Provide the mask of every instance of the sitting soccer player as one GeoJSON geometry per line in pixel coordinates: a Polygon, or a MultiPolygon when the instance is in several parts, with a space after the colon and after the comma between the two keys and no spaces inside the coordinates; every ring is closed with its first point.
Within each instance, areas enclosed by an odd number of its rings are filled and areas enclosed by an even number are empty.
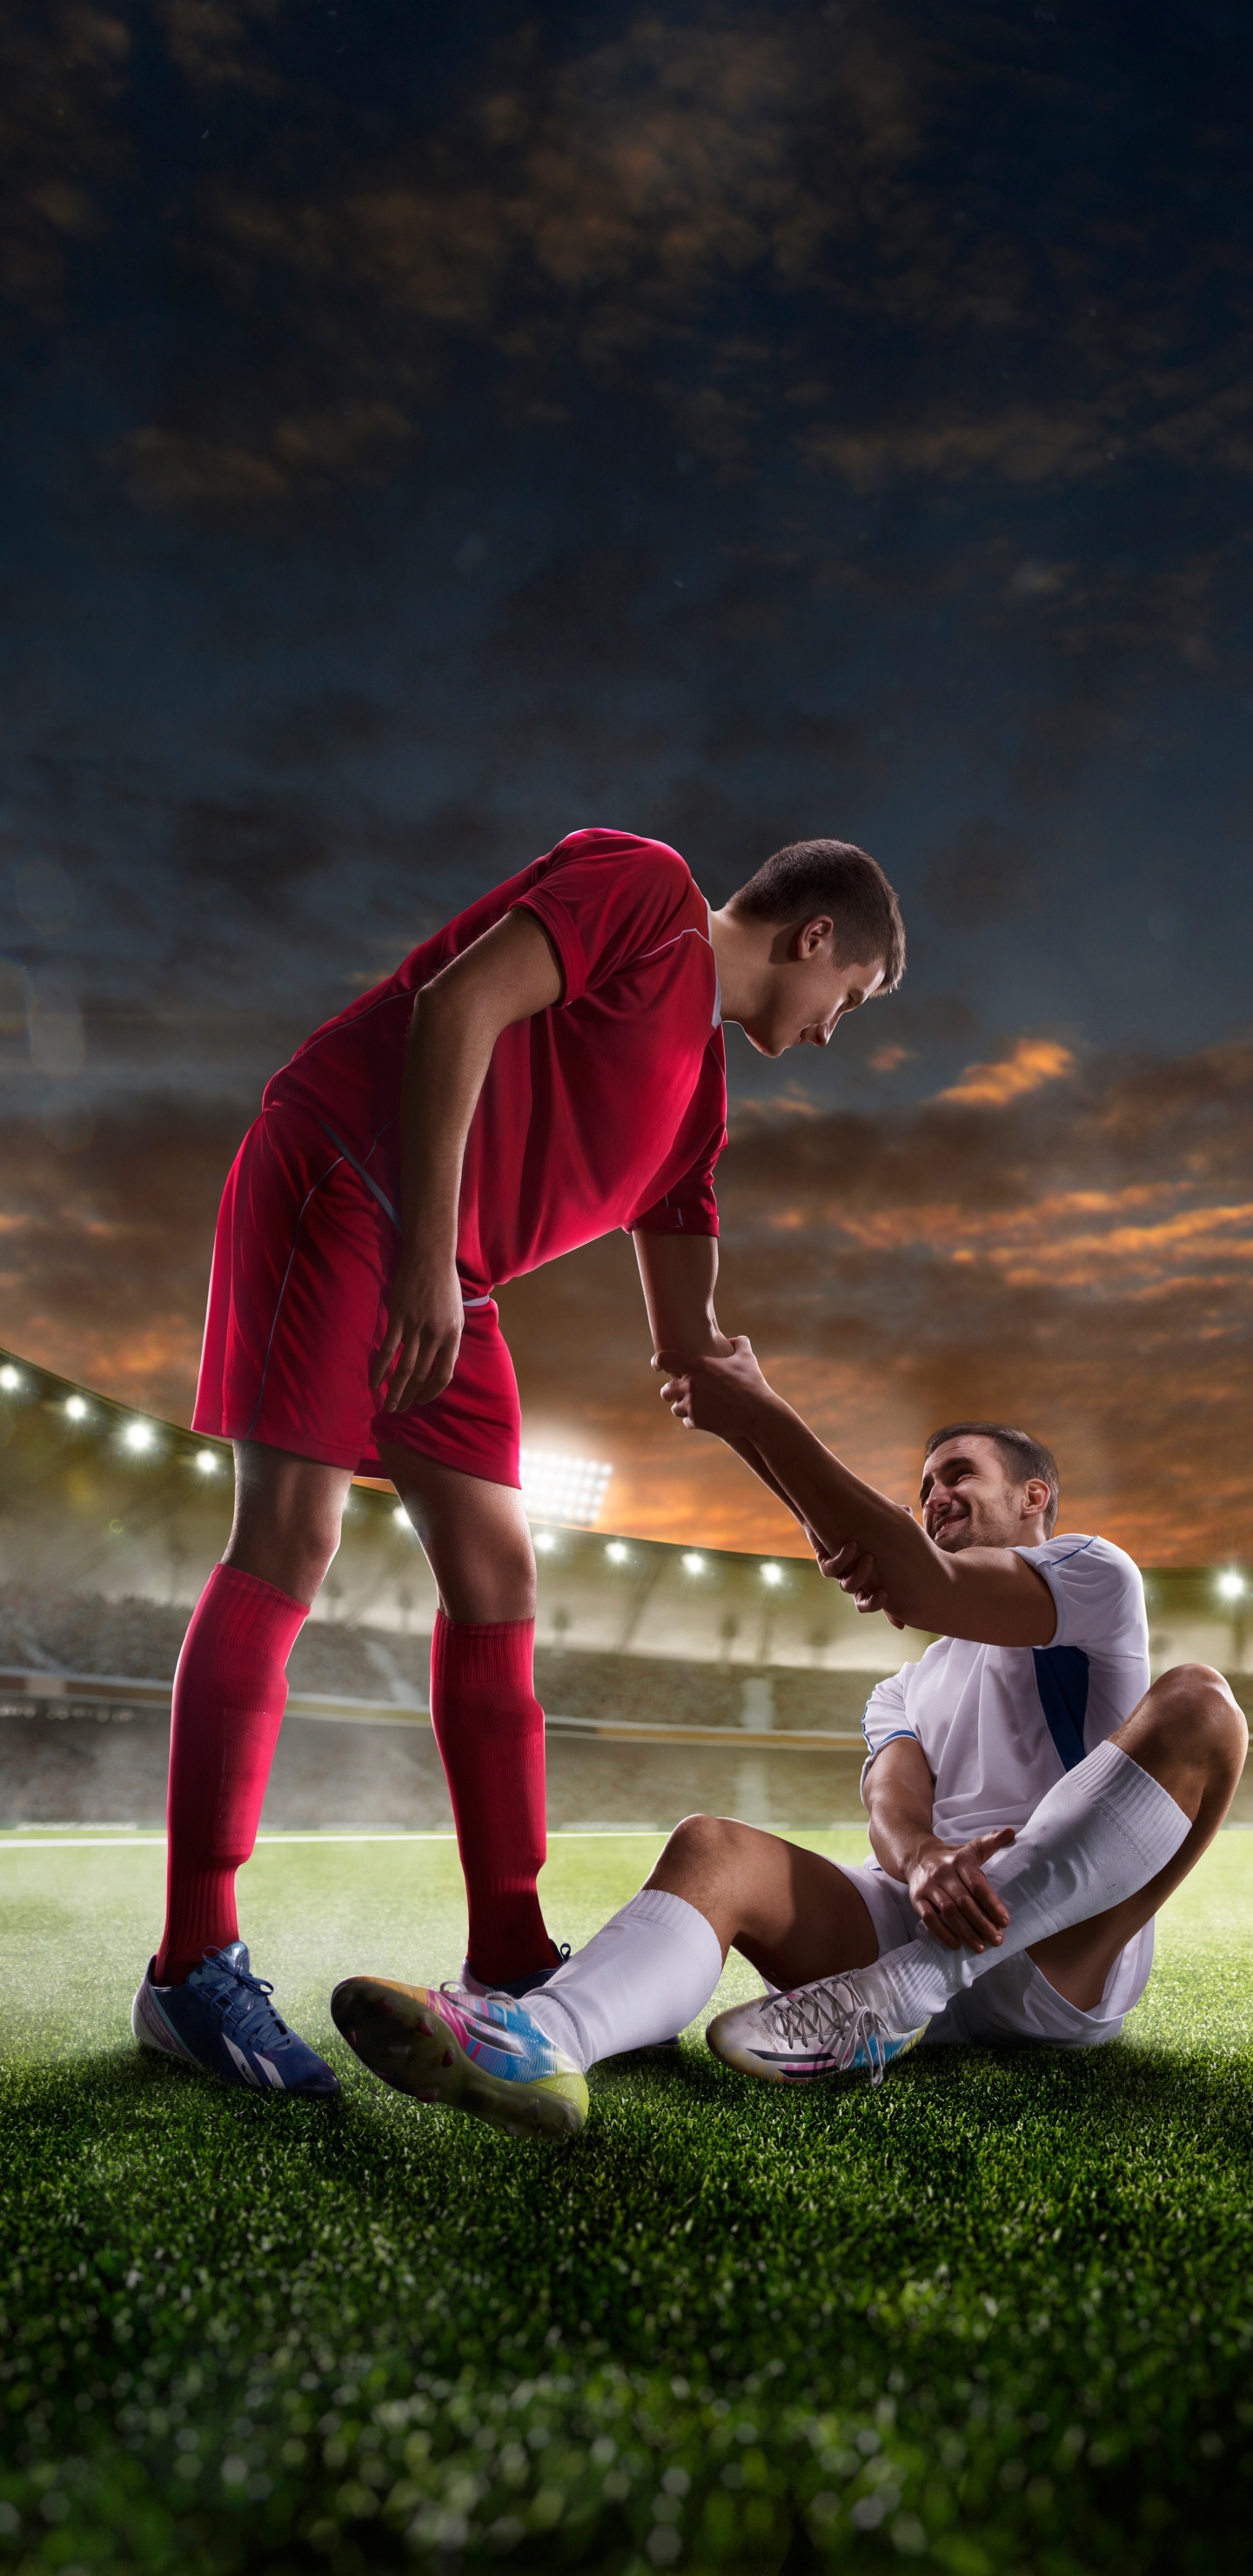
{"type": "Polygon", "coordinates": [[[598,2058],[662,2040],[690,2021],[712,1994],[732,1946],[778,1991],[717,2016],[707,2035],[714,2052],[747,2075],[800,2083],[863,2069],[874,2083],[916,2041],[1092,2045],[1115,2038],[1150,1976],[1154,1913],[1187,1874],[1224,1819],[1243,1765],[1248,1730],[1220,1673],[1184,1666],[1150,1686],[1142,1581],[1131,1559],[1100,1537],[1055,1536],[1059,1480],[1051,1453],[1019,1430],[993,1424],[951,1425],[928,1442],[920,1487],[921,1523],[850,1473],[770,1388],[743,1340],[732,1358],[699,1363],[663,1389],[682,1421],[719,1432],[755,1463],[806,1524],[823,1564],[866,1610],[884,1609],[893,1623],[938,1632],[939,1643],[872,1692],[864,1719],[869,1751],[862,1782],[874,1860],[847,1867],[733,1820],[698,1815],[677,1827],[644,1889],[525,2005],[352,1978],[333,1997],[336,2022],[372,2070],[421,2098],[459,2104],[510,2129],[560,2133],[582,2125],[585,2069],[598,2058]]]}
{"type": "Polygon", "coordinates": [[[135,2037],[233,2083],[275,2092],[334,2093],[335,2074],[278,2016],[238,1934],[234,1873],[251,1854],[285,1701],[287,1659],[339,1543],[341,1514],[354,1472],[390,1477],[422,1541],[439,1587],[430,1701],[467,1879],[470,1985],[525,1991],[557,1965],[535,1883],[545,1856],[544,1728],[532,1681],[535,1566],[520,1490],[518,1392],[493,1288],[619,1226],[633,1234],[654,1340],[692,1356],[729,1350],[714,1317],[718,1227],[712,1173],[725,1136],[724,1018],[770,1058],[802,1042],[825,1046],[843,1014],[899,981],[905,949],[897,901],[876,861],[850,844],[822,840],[782,849],[715,915],[674,849],[627,833],[580,831],[471,906],[311,1038],[272,1080],[226,1184],[217,1232],[195,1426],[235,1442],[236,1510],[230,1541],[194,1612],[177,1669],[171,1739],[166,1930],[132,2007],[135,2037]]]}

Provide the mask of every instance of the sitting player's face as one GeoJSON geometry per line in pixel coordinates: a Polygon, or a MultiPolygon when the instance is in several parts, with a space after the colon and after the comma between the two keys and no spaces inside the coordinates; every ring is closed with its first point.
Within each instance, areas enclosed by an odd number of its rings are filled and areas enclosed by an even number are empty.
{"type": "Polygon", "coordinates": [[[1008,1480],[1004,1462],[993,1440],[971,1433],[943,1443],[926,1459],[920,1490],[921,1517],[928,1536],[945,1552],[953,1553],[972,1546],[1005,1546],[1024,1543],[1024,1487],[1008,1480]]]}
{"type": "Polygon", "coordinates": [[[768,990],[751,1017],[740,1022],[755,1050],[773,1058],[801,1043],[827,1046],[840,1020],[875,995],[884,981],[883,963],[841,963],[834,957],[829,929],[827,937],[809,953],[774,955],[768,990]]]}

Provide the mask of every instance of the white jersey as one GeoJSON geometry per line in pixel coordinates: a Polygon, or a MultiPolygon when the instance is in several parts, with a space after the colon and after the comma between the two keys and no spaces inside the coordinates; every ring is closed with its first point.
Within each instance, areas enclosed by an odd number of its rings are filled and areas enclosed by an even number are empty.
{"type": "Polygon", "coordinates": [[[934,1782],[933,1831],[951,1845],[1002,1826],[1020,1829],[1049,1788],[1117,1729],[1149,1688],[1148,1634],[1142,1580],[1126,1553],[1100,1537],[1068,1535],[1016,1551],[1043,1576],[1055,1601],[1057,1620],[1053,1641],[1045,1648],[1007,1648],[943,1638],[871,1693],[863,1721],[869,1752],[861,1782],[885,1744],[904,1735],[919,1742],[934,1782]]]}

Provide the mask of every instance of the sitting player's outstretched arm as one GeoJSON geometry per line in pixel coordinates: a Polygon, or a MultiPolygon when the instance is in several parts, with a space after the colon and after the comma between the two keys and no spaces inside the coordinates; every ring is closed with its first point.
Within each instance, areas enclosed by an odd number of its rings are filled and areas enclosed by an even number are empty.
{"type": "Polygon", "coordinates": [[[848,1470],[764,1379],[745,1337],[735,1337],[733,1356],[684,1365],[681,1353],[673,1355],[676,1372],[661,1392],[685,1426],[713,1431],[738,1448],[749,1444],[812,1537],[826,1568],[840,1573],[847,1588],[859,1588],[856,1571],[863,1557],[875,1601],[897,1624],[999,1646],[1041,1646],[1050,1643],[1057,1623],[1053,1598],[1043,1578],[1013,1548],[973,1547],[951,1557],[936,1547],[910,1513],[848,1470]]]}
{"type": "Polygon", "coordinates": [[[562,976],[546,932],[532,913],[515,908],[417,993],[407,1054],[401,1108],[402,1245],[390,1299],[388,1329],[370,1379],[376,1391],[396,1363],[383,1409],[391,1414],[439,1395],[453,1376],[463,1325],[462,1293],[456,1265],[459,1198],[466,1139],[497,1039],[505,1028],[554,1005],[562,996],[562,976]]]}

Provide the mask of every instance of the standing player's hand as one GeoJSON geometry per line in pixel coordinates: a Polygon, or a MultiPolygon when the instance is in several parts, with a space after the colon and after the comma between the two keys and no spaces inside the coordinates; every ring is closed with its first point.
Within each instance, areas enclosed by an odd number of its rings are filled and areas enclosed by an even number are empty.
{"type": "Polygon", "coordinates": [[[928,1837],[911,1866],[907,1881],[910,1899],[924,1926],[950,1951],[965,1946],[981,1954],[988,1946],[1000,1947],[1009,1912],[984,1875],[982,1864],[995,1852],[1013,1843],[1016,1837],[1012,1828],[1001,1828],[953,1848],[928,1837]]]}
{"type": "Polygon", "coordinates": [[[449,1385],[455,1367],[464,1323],[462,1288],[453,1258],[435,1258],[423,1248],[402,1257],[391,1291],[387,1332],[371,1373],[371,1388],[377,1393],[392,1373],[382,1410],[390,1415],[433,1400],[449,1385]]]}
{"type": "Polygon", "coordinates": [[[843,1591],[853,1597],[859,1614],[882,1613],[896,1629],[903,1629],[906,1623],[893,1607],[873,1556],[864,1550],[858,1540],[850,1539],[834,1552],[826,1551],[815,1539],[818,1567],[824,1578],[838,1581],[843,1591]]]}

